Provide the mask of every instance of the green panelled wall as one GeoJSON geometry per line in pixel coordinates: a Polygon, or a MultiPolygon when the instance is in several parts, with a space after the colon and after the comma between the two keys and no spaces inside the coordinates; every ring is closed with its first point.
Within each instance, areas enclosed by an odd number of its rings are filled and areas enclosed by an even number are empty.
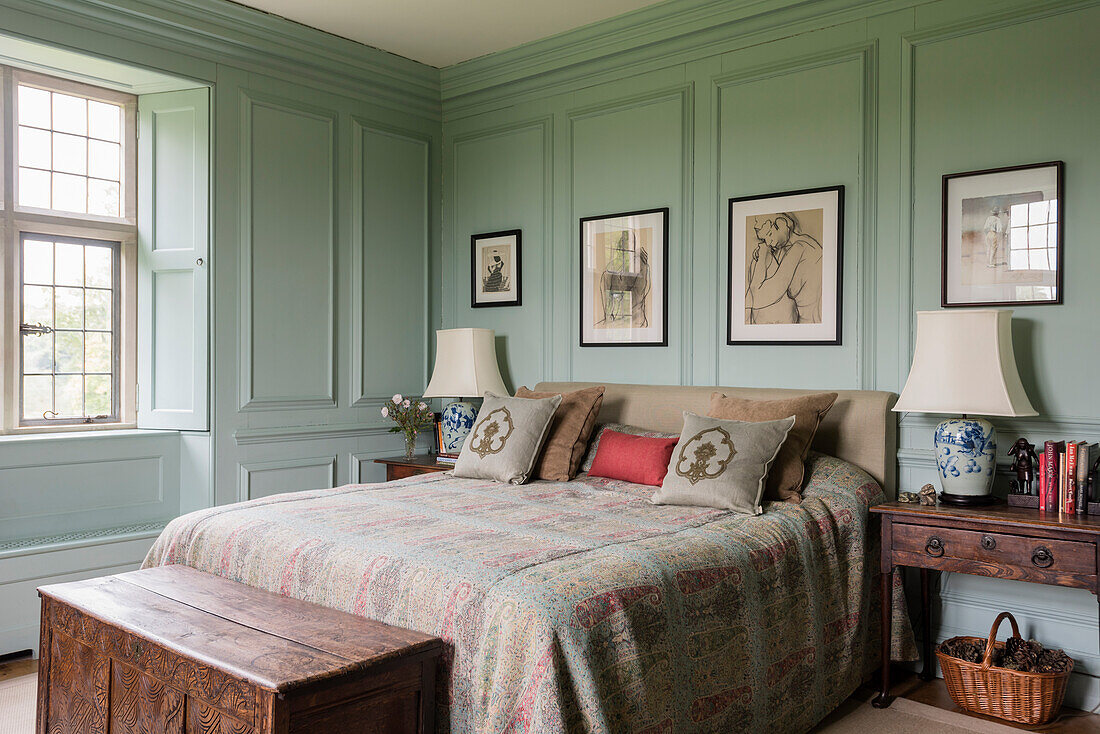
{"type": "MultiPolygon", "coordinates": [[[[547,379],[900,390],[911,359],[913,310],[939,308],[940,177],[945,173],[1057,159],[1066,161],[1066,305],[1018,308],[1014,330],[1018,364],[1028,391],[1042,416],[1024,421],[998,420],[1005,448],[1014,437],[1100,439],[1100,396],[1089,379],[1096,366],[1100,212],[1100,150],[1095,133],[1100,112],[1100,6],[1095,2],[997,2],[977,0],[763,3],[674,0],[629,15],[442,70],[444,132],[443,325],[496,328],[510,386],[547,379]],[[725,341],[727,198],[836,184],[846,186],[842,346],[726,346],[725,341]],[[584,348],[578,347],[578,219],[587,215],[670,206],[669,346],[665,348],[584,348]],[[470,234],[511,228],[523,229],[522,307],[470,309],[470,234]]],[[[936,635],[984,634],[997,611],[1014,610],[1028,633],[1065,648],[1079,661],[1068,700],[1090,708],[1100,701],[1097,599],[1086,592],[953,575],[941,579],[936,635]]],[[[935,478],[930,432],[937,418],[911,415],[901,418],[900,486],[912,491],[935,478]]]]}
{"type": "Polygon", "coordinates": [[[371,459],[398,452],[401,441],[389,434],[377,407],[390,395],[424,388],[432,330],[438,326],[441,172],[439,70],[218,0],[0,0],[0,33],[113,59],[212,86],[210,377],[211,432],[131,431],[64,437],[0,437],[0,654],[37,645],[37,585],[134,569],[165,522],[183,512],[273,493],[384,478],[371,459]]]}

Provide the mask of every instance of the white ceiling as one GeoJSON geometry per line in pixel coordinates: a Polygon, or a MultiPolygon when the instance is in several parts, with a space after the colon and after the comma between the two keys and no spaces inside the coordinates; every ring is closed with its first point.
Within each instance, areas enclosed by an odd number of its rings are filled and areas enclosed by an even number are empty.
{"type": "Polygon", "coordinates": [[[661,0],[238,0],[244,4],[315,28],[437,67],[442,67],[542,38],[654,4],[661,0]]]}

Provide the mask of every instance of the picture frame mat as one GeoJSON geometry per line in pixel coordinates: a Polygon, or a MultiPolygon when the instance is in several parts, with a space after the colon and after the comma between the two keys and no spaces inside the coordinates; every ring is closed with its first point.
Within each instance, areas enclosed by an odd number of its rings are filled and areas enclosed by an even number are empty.
{"type": "Polygon", "coordinates": [[[581,218],[581,346],[667,346],[667,308],[668,226],[669,208],[656,209],[603,216],[581,218]],[[585,300],[594,290],[595,255],[590,246],[592,239],[599,234],[626,229],[639,229],[652,227],[654,235],[651,243],[650,278],[655,287],[651,294],[653,306],[651,326],[643,328],[628,328],[596,329],[592,327],[590,316],[585,310],[585,300]],[[663,292],[658,294],[656,290],[658,285],[663,292]]]}
{"type": "Polygon", "coordinates": [[[727,344],[758,342],[764,344],[785,342],[839,343],[841,329],[839,307],[842,259],[843,187],[830,187],[771,196],[731,198],[728,224],[730,240],[727,274],[729,291],[727,321],[727,344]],[[736,277],[734,268],[744,268],[747,244],[744,222],[748,217],[819,208],[823,210],[822,233],[822,319],[820,324],[744,324],[746,301],[744,289],[733,284],[743,285],[744,275],[736,277]],[[834,272],[837,278],[826,277],[834,272]]]}
{"type": "Polygon", "coordinates": [[[1062,302],[1064,209],[1061,161],[946,175],[943,179],[942,217],[941,306],[946,307],[997,305],[1057,304],[1062,302]],[[969,199],[1011,195],[1031,191],[1040,191],[1047,200],[1055,199],[1059,201],[1057,256],[1057,269],[1042,281],[1030,284],[1053,287],[1056,291],[1053,299],[1018,299],[1014,290],[1017,284],[1009,283],[981,285],[963,285],[962,203],[969,199]]]}
{"type": "Polygon", "coordinates": [[[504,231],[471,235],[472,283],[471,303],[472,307],[503,305],[520,305],[521,289],[521,230],[508,230],[504,231]],[[511,288],[503,292],[486,293],[481,290],[481,280],[488,267],[486,252],[493,247],[509,248],[511,252],[506,273],[511,288]]]}

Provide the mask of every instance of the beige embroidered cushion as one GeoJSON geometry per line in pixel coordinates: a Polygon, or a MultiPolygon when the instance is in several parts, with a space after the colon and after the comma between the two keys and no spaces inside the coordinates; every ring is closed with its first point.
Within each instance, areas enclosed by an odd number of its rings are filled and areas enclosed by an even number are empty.
{"type": "Polygon", "coordinates": [[[489,479],[521,485],[528,481],[547,435],[551,421],[562,400],[561,394],[541,399],[531,399],[503,397],[487,392],[473,427],[463,446],[455,466],[454,475],[460,477],[489,479]]]}
{"type": "Polygon", "coordinates": [[[674,451],[663,483],[650,500],[655,504],[706,506],[754,515],[763,512],[760,505],[769,469],[795,422],[794,415],[780,420],[761,422],[744,422],[715,419],[685,412],[683,430],[674,451]]]}

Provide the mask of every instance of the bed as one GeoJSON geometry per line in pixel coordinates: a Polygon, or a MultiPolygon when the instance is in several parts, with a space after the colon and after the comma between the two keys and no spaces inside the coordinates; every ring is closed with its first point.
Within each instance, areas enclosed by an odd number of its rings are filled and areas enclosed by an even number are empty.
{"type": "MultiPolygon", "coordinates": [[[[435,473],[387,483],[285,494],[191,513],[170,523],[151,550],[144,566],[183,564],[247,584],[431,634],[449,643],[437,688],[441,722],[453,732],[805,732],[845,699],[878,662],[876,542],[867,511],[892,483],[894,425],[889,392],[843,392],[815,439],[801,505],[770,503],[758,518],[705,508],[651,505],[652,488],[584,475],[570,482],[536,481],[520,487],[435,473]]],[[[704,412],[712,388],[608,385],[600,420],[676,432],[683,409],[704,412]]],[[[894,654],[904,658],[914,650],[908,621],[898,619],[894,654]]],[[[798,392],[717,388],[731,395],[762,398],[798,392]]],[[[578,389],[594,383],[542,383],[538,391],[578,389]]]]}

